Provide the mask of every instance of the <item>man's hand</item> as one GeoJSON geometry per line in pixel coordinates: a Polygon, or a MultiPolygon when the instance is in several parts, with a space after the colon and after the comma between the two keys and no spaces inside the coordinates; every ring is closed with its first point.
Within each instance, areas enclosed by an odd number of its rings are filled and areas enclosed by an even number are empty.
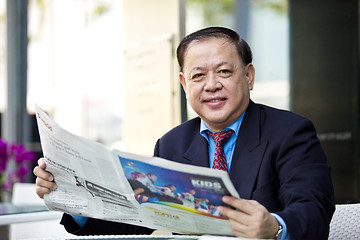
{"type": "Polygon", "coordinates": [[[133,190],[135,198],[136,198],[136,196],[144,192],[144,189],[142,188],[138,188],[133,190]]]}
{"type": "Polygon", "coordinates": [[[235,236],[240,237],[250,238],[269,239],[274,239],[279,228],[279,224],[275,217],[268,212],[267,209],[256,201],[252,200],[247,200],[226,196],[221,200],[225,203],[235,208],[236,210],[222,206],[218,207],[221,214],[228,217],[230,221],[230,225],[233,232],[235,236]]]}
{"type": "Polygon", "coordinates": [[[36,181],[36,192],[39,197],[42,198],[44,197],[44,194],[46,194],[57,188],[57,186],[55,182],[53,182],[54,178],[52,174],[45,170],[46,165],[45,164],[45,159],[41,157],[38,161],[38,166],[36,166],[33,170],[34,175],[37,176],[36,181]]]}

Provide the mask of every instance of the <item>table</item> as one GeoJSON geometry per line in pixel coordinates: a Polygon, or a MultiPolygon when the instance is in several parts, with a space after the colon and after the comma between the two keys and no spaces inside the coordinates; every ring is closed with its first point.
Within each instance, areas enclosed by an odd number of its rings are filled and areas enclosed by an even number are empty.
{"type": "Polygon", "coordinates": [[[33,205],[25,204],[17,205],[10,203],[0,203],[0,226],[8,225],[16,223],[20,223],[38,221],[60,219],[62,214],[61,212],[49,211],[45,205],[33,205]]]}
{"type": "MultiPolygon", "coordinates": [[[[50,238],[40,239],[43,240],[199,240],[199,236],[176,235],[99,235],[97,236],[78,236],[62,238],[50,238]]],[[[214,240],[212,239],[203,239],[206,240],[214,240]]],[[[239,240],[237,239],[230,239],[233,240],[239,240]]]]}
{"type": "MultiPolygon", "coordinates": [[[[60,219],[63,213],[62,212],[50,211],[47,209],[45,205],[33,205],[25,204],[17,205],[10,203],[0,203],[0,240],[7,240],[9,237],[9,230],[8,226],[12,224],[39,221],[49,220],[60,219]]],[[[123,236],[116,235],[108,236],[76,236],[66,237],[46,238],[42,238],[42,240],[234,240],[238,240],[240,239],[226,237],[204,236],[171,235],[121,235],[123,236]]]]}
{"type": "Polygon", "coordinates": [[[11,224],[31,222],[38,221],[52,220],[61,218],[62,214],[61,212],[49,211],[45,205],[16,204],[10,203],[0,203],[0,240],[5,240],[9,239],[9,227],[11,224]]]}

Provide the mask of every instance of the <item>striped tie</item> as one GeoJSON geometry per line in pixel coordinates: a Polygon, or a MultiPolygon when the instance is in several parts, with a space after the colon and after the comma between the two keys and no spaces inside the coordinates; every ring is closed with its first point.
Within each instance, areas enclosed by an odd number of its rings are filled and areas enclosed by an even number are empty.
{"type": "Polygon", "coordinates": [[[229,138],[234,131],[232,130],[225,131],[213,133],[209,132],[211,131],[205,130],[206,134],[211,137],[214,141],[216,146],[215,151],[213,166],[214,169],[218,169],[226,171],[228,171],[228,169],[225,156],[224,149],[223,147],[225,143],[229,138]]]}

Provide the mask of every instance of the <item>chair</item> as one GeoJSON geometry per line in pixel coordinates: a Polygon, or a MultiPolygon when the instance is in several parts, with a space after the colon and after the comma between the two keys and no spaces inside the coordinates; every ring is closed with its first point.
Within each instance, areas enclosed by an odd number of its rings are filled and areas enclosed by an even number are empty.
{"type": "Polygon", "coordinates": [[[360,204],[337,204],[336,209],[330,224],[330,228],[329,239],[360,239],[360,204]]]}
{"type": "Polygon", "coordinates": [[[13,204],[34,204],[45,205],[43,200],[38,197],[35,192],[35,184],[31,183],[15,183],[13,187],[12,196],[11,200],[13,204]]]}
{"type": "MultiPolygon", "coordinates": [[[[63,226],[60,223],[61,214],[59,211],[59,219],[53,220],[41,221],[25,223],[10,224],[9,230],[10,240],[24,239],[29,238],[49,238],[70,237],[75,235],[67,233],[63,226]]],[[[12,199],[12,203],[16,205],[19,204],[41,204],[45,205],[43,200],[39,198],[35,192],[35,183],[15,183],[13,188],[12,199]]]]}

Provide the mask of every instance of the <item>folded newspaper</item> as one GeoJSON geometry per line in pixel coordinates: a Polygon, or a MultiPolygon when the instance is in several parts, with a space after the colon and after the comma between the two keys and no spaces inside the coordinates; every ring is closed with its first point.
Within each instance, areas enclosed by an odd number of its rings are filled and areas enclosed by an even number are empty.
{"type": "Polygon", "coordinates": [[[45,195],[44,200],[48,209],[78,215],[112,221],[120,222],[184,234],[232,235],[228,219],[219,214],[217,207],[224,204],[220,198],[225,195],[239,196],[226,172],[212,169],[182,164],[155,157],[147,157],[109,149],[97,142],[70,133],[59,126],[42,110],[36,105],[36,115],[40,136],[41,145],[46,163],[46,170],[52,173],[58,186],[57,190],[45,195]]]}

